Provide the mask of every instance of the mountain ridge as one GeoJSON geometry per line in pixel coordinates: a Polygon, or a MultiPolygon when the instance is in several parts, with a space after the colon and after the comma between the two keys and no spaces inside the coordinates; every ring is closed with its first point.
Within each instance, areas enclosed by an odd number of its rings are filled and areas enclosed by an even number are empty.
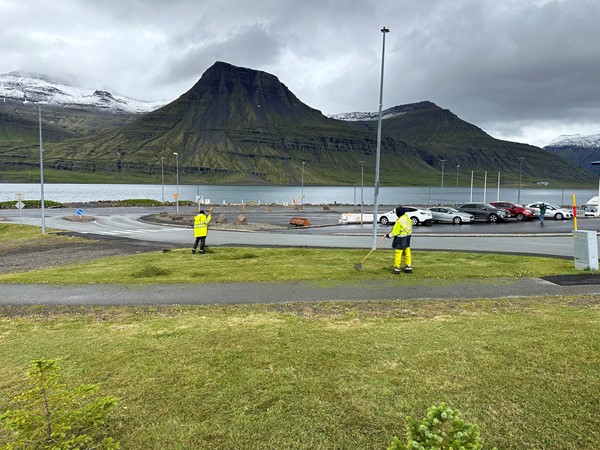
{"type": "MultiPolygon", "coordinates": [[[[189,90],[170,103],[144,114],[132,115],[119,126],[108,127],[46,144],[48,165],[55,170],[90,174],[97,173],[114,174],[118,179],[135,174],[155,179],[165,162],[172,171],[176,152],[183,180],[228,183],[299,184],[301,179],[311,184],[353,184],[362,160],[373,165],[377,141],[376,121],[371,114],[368,120],[341,120],[327,116],[300,101],[275,75],[216,61],[189,90]]],[[[588,178],[590,174],[570,166],[560,158],[537,147],[494,139],[478,127],[429,101],[388,108],[382,125],[381,158],[381,182],[393,185],[438,184],[442,159],[450,166],[477,169],[476,179],[483,176],[483,170],[505,170],[507,179],[518,179],[519,159],[524,157],[523,174],[528,178],[575,181],[588,178]]],[[[12,142],[8,153],[25,165],[35,160],[35,147],[26,147],[12,142]]]]}

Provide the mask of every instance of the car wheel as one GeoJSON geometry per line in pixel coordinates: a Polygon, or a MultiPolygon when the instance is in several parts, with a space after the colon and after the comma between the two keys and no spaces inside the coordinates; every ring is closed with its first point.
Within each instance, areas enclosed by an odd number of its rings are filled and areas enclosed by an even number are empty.
{"type": "Polygon", "coordinates": [[[383,216],[380,220],[380,223],[385,226],[388,225],[389,221],[387,217],[383,216]]]}
{"type": "Polygon", "coordinates": [[[519,221],[523,221],[524,219],[524,215],[521,213],[519,213],[516,215],[516,219],[519,221]]]}
{"type": "Polygon", "coordinates": [[[413,226],[416,226],[420,224],[418,223],[420,223],[418,218],[416,217],[411,217],[411,220],[413,224],[413,226]]]}
{"type": "Polygon", "coordinates": [[[555,219],[558,220],[562,220],[564,217],[562,213],[556,213],[555,215],[555,219]]]}
{"type": "Polygon", "coordinates": [[[489,218],[489,222],[494,223],[496,223],[498,220],[498,216],[495,214],[490,214],[489,218]]]}
{"type": "Polygon", "coordinates": [[[462,223],[462,219],[459,217],[454,217],[453,219],[453,223],[456,224],[460,224],[462,223]]]}

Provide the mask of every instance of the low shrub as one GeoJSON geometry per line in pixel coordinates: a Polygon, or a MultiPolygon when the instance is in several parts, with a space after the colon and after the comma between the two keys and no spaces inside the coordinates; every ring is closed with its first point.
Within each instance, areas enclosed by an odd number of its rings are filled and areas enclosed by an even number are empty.
{"type": "Polygon", "coordinates": [[[16,397],[11,402],[13,408],[0,413],[0,423],[13,432],[12,440],[4,445],[3,449],[67,450],[89,448],[109,450],[120,449],[120,444],[107,434],[108,430],[107,424],[109,415],[117,404],[117,398],[111,396],[96,397],[99,388],[98,384],[84,384],[71,389],[59,381],[59,365],[57,360],[43,358],[33,361],[27,375],[31,388],[16,397]]]}
{"type": "Polygon", "coordinates": [[[405,445],[395,436],[388,450],[482,450],[483,446],[480,442],[480,433],[477,425],[466,422],[459,417],[459,411],[451,409],[442,403],[438,406],[433,406],[428,409],[426,416],[421,420],[416,420],[411,417],[407,417],[407,441],[405,445]]]}

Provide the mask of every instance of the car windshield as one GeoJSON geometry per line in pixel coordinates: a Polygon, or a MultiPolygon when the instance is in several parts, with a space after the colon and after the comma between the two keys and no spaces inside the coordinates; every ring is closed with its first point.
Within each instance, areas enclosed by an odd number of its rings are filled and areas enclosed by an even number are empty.
{"type": "Polygon", "coordinates": [[[459,211],[453,208],[446,208],[446,211],[444,212],[453,213],[458,213],[459,211]]]}

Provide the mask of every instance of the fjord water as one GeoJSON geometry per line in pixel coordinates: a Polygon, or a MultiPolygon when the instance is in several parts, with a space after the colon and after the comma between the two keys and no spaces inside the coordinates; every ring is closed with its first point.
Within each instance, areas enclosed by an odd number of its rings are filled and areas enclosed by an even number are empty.
{"type": "MultiPolygon", "coordinates": [[[[136,199],[151,199],[162,201],[164,191],[164,201],[172,202],[178,190],[180,200],[194,200],[201,197],[213,204],[246,204],[250,202],[265,204],[287,204],[300,203],[303,194],[303,204],[344,204],[353,205],[361,203],[361,186],[318,186],[259,186],[175,185],[109,184],[64,184],[44,183],[44,199],[64,203],[68,203],[136,199]]],[[[419,205],[450,204],[500,200],[516,202],[519,195],[517,188],[489,188],[451,187],[445,186],[442,192],[441,187],[391,187],[381,186],[377,203],[384,205],[410,204],[419,205]]],[[[581,205],[598,193],[597,189],[579,189],[521,188],[520,199],[523,204],[539,201],[563,205],[572,205],[571,195],[576,194],[577,204],[581,205]]],[[[23,199],[28,200],[40,199],[40,184],[30,183],[1,183],[0,188],[0,201],[11,201],[16,199],[18,193],[23,194],[23,199]]],[[[374,187],[363,186],[362,193],[363,205],[373,205],[374,187]]]]}

